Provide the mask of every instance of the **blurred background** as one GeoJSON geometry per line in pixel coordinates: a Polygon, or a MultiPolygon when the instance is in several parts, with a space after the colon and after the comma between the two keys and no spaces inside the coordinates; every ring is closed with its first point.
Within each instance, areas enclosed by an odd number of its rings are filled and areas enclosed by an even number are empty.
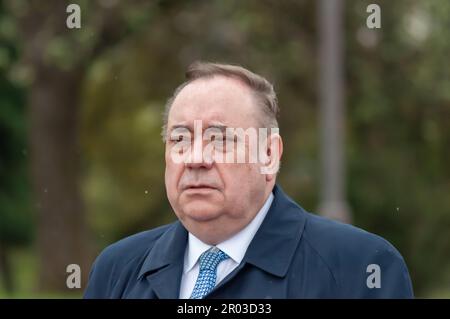
{"type": "Polygon", "coordinates": [[[280,128],[285,148],[279,182],[286,192],[307,210],[318,213],[329,198],[340,201],[350,223],[386,238],[400,251],[409,267],[416,296],[427,298],[450,298],[450,9],[448,0],[342,1],[340,10],[335,6],[326,16],[338,22],[327,26],[324,1],[301,0],[197,1],[192,0],[122,1],[0,0],[0,298],[26,298],[81,297],[92,261],[104,247],[123,237],[176,220],[165,196],[163,144],[160,135],[164,103],[184,77],[185,68],[197,59],[239,64],[267,77],[275,85],[281,110],[280,128]],[[67,289],[68,264],[80,264],[83,278],[81,289],[67,289]],[[81,7],[81,28],[68,29],[66,8],[71,2],[81,7]],[[381,28],[369,29],[367,6],[375,2],[381,9],[381,28]]]}

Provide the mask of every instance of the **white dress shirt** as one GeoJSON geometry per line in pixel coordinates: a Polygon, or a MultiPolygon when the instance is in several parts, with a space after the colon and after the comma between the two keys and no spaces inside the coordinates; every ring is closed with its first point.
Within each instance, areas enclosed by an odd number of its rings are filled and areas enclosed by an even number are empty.
{"type": "MultiPolygon", "coordinates": [[[[246,252],[249,245],[264,219],[272,203],[274,197],[271,192],[268,198],[260,210],[249,224],[236,234],[230,238],[216,246],[230,257],[219,264],[217,268],[217,274],[216,285],[235,269],[241,262],[246,252]]],[[[188,299],[193,291],[199,272],[199,258],[201,254],[211,248],[212,246],[203,242],[192,234],[189,233],[187,246],[185,251],[184,262],[184,266],[180,288],[180,299],[188,299]]]]}

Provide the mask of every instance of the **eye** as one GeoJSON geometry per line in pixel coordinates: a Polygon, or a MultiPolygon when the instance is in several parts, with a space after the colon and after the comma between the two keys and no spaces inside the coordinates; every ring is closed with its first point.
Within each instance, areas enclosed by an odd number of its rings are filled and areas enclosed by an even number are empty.
{"type": "Polygon", "coordinates": [[[213,135],[211,138],[211,141],[214,142],[222,142],[226,141],[226,137],[224,136],[217,136],[213,135]]]}
{"type": "Polygon", "coordinates": [[[172,136],[170,140],[175,143],[178,143],[183,141],[184,140],[184,136],[180,135],[178,136],[172,136]]]}
{"type": "Polygon", "coordinates": [[[214,137],[212,141],[212,142],[214,146],[215,150],[220,151],[226,151],[227,147],[227,145],[229,142],[229,138],[228,138],[225,136],[222,136],[218,137],[214,137]]]}

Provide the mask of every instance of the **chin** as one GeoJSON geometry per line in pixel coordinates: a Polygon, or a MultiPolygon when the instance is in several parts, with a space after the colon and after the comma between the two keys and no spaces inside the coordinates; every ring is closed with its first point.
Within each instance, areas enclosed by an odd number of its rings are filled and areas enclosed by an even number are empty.
{"type": "Polygon", "coordinates": [[[201,202],[193,201],[186,205],[184,209],[184,216],[189,218],[198,222],[204,222],[215,219],[221,215],[221,206],[214,205],[202,203],[201,202]]]}

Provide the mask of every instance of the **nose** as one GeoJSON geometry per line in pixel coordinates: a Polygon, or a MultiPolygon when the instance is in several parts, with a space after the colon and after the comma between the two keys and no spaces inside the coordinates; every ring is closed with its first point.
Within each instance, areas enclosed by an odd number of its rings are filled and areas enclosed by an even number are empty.
{"type": "Polygon", "coordinates": [[[210,169],[212,167],[212,163],[208,163],[205,161],[203,161],[199,163],[187,163],[185,164],[186,168],[193,169],[210,169]]]}
{"type": "Polygon", "coordinates": [[[198,169],[202,168],[206,169],[210,169],[213,165],[213,161],[212,154],[207,154],[211,152],[204,152],[205,146],[203,142],[202,138],[196,138],[192,146],[186,159],[185,164],[186,168],[194,169],[198,169]]]}

